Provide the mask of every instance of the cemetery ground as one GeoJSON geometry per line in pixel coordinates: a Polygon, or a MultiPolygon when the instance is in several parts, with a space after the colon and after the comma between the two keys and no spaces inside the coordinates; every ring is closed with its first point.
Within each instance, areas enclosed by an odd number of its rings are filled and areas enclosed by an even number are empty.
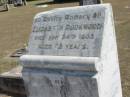
{"type": "MultiPolygon", "coordinates": [[[[0,12],[0,73],[7,71],[16,66],[20,64],[18,64],[18,59],[16,58],[11,58],[10,55],[18,49],[23,48],[26,46],[31,30],[33,19],[36,13],[57,8],[63,7],[74,6],[78,5],[78,2],[60,3],[59,4],[47,3],[48,7],[38,7],[35,5],[46,4],[45,1],[45,0],[41,1],[32,1],[28,2],[28,5],[26,6],[16,8],[12,8],[7,12],[0,12]]],[[[130,27],[130,1],[128,0],[104,0],[104,4],[106,2],[112,3],[113,8],[114,12],[114,17],[116,29],[116,33],[118,48],[119,58],[121,75],[122,81],[123,93],[123,97],[130,97],[130,27]]]]}

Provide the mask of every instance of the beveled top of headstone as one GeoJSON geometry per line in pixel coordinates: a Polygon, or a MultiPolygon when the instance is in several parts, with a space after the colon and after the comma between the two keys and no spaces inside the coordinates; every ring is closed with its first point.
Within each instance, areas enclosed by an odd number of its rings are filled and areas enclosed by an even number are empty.
{"type": "Polygon", "coordinates": [[[65,8],[56,9],[51,11],[43,12],[36,15],[34,19],[32,31],[29,42],[28,50],[28,54],[33,55],[46,55],[65,56],[70,56],[95,57],[97,56],[98,57],[100,53],[102,40],[102,36],[104,29],[104,25],[106,18],[108,12],[107,11],[111,6],[108,4],[100,4],[102,5],[85,6],[81,6],[65,8]]]}

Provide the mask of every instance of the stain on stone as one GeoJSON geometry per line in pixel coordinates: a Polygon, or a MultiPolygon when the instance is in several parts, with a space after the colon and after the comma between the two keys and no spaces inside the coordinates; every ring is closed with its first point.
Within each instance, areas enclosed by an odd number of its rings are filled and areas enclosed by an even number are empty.
{"type": "Polygon", "coordinates": [[[71,93],[70,84],[67,78],[68,77],[64,77],[64,79],[62,83],[61,84],[60,91],[61,97],[69,97],[71,93]]]}
{"type": "Polygon", "coordinates": [[[44,79],[46,83],[49,87],[53,87],[53,85],[50,79],[46,77],[44,78],[46,79],[44,79]]]}
{"type": "Polygon", "coordinates": [[[86,79],[82,79],[83,85],[84,83],[84,87],[85,89],[83,90],[86,90],[82,93],[85,93],[86,91],[87,95],[89,95],[91,97],[99,97],[97,85],[96,79],[88,79],[90,80],[86,79]],[[93,90],[93,91],[92,92],[92,90],[93,90]]]}

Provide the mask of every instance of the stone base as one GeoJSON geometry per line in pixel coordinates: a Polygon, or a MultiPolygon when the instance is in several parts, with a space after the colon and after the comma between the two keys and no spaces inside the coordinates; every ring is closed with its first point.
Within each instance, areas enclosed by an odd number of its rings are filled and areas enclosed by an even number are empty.
{"type": "Polygon", "coordinates": [[[0,75],[0,94],[4,94],[14,97],[26,97],[26,92],[24,86],[24,84],[21,72],[22,68],[20,67],[16,67],[18,68],[15,68],[12,70],[8,72],[4,73],[0,75]]]}
{"type": "Polygon", "coordinates": [[[24,69],[23,76],[25,83],[26,81],[25,85],[27,86],[28,94],[29,92],[28,97],[99,97],[98,91],[97,82],[95,78],[93,78],[94,73],[77,71],[73,71],[59,70],[39,69],[26,69],[28,68],[24,69]],[[81,75],[76,75],[79,74],[81,75]]]}

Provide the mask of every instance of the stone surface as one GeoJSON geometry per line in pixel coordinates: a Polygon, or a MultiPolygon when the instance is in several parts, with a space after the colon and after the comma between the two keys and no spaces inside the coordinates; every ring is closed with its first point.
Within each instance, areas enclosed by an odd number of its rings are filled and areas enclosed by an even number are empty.
{"type": "Polygon", "coordinates": [[[99,59],[98,57],[80,57],[64,56],[44,56],[40,55],[42,56],[38,55],[25,55],[20,58],[22,64],[24,64],[24,68],[25,67],[29,68],[28,67],[34,68],[32,67],[42,68],[57,69],[73,70],[83,71],[90,72],[94,72],[98,71],[98,70],[100,66],[99,64],[98,67],[95,67],[95,63],[98,63],[99,59]]]}
{"type": "Polygon", "coordinates": [[[97,82],[96,79],[93,79],[87,76],[77,76],[67,75],[59,73],[54,72],[56,71],[51,71],[51,73],[45,72],[39,70],[35,72],[35,69],[31,71],[33,73],[28,73],[29,70],[28,69],[24,71],[25,76],[30,76],[32,81],[26,80],[26,85],[27,85],[29,90],[32,90],[28,92],[30,93],[29,97],[99,97],[98,94],[97,82]]]}
{"type": "Polygon", "coordinates": [[[33,25],[32,33],[29,42],[29,49],[28,47],[29,54],[34,55],[48,55],[73,56],[81,56],[85,57],[88,56],[90,57],[99,56],[100,51],[101,47],[102,35],[103,29],[104,27],[105,7],[98,7],[94,6],[92,7],[88,6],[90,7],[76,7],[72,8],[60,9],[54,10],[50,12],[46,12],[38,14],[35,18],[33,25]]]}
{"type": "Polygon", "coordinates": [[[21,72],[23,67],[21,66],[17,66],[19,67],[14,68],[11,70],[7,72],[5,72],[1,74],[0,75],[0,76],[9,77],[21,77],[22,79],[22,73],[21,72]]]}
{"type": "Polygon", "coordinates": [[[57,9],[50,11],[37,14],[34,19],[32,32],[30,37],[28,49],[28,55],[23,55],[20,59],[24,67],[22,72],[25,83],[28,93],[28,97],[51,97],[55,96],[62,97],[116,97],[122,97],[121,85],[119,68],[117,48],[113,18],[112,9],[110,4],[99,4],[101,5],[86,6],[78,7],[80,6],[74,7],[57,9]]]}
{"type": "Polygon", "coordinates": [[[103,1],[99,0],[80,0],[80,4],[81,6],[84,5],[88,5],[99,4],[103,1]]]}

